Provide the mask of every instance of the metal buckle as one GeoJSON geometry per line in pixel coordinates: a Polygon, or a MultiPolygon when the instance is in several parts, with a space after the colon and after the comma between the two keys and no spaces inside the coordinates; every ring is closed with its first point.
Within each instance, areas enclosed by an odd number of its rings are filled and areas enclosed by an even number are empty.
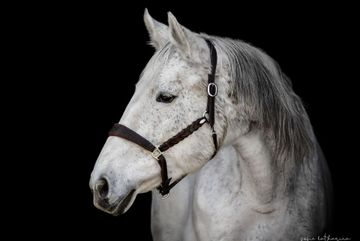
{"type": "Polygon", "coordinates": [[[159,157],[163,154],[158,147],[157,145],[154,150],[151,154],[154,159],[159,160],[159,157]]]}
{"type": "Polygon", "coordinates": [[[210,97],[214,97],[216,96],[218,92],[218,88],[216,84],[214,83],[209,83],[207,88],[207,92],[210,97]],[[214,93],[211,93],[211,87],[215,88],[214,89],[214,93]]]}

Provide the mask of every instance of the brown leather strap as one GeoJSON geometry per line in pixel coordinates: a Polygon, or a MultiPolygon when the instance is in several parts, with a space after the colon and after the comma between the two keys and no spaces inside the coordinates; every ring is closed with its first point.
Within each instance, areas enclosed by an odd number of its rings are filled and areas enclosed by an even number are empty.
{"type": "Polygon", "coordinates": [[[200,117],[202,118],[199,118],[193,122],[185,128],[159,146],[159,150],[163,152],[167,150],[178,143],[183,140],[197,130],[205,123],[206,123],[206,118],[204,117],[200,117]]]}
{"type": "Polygon", "coordinates": [[[125,139],[138,145],[151,152],[153,152],[156,148],[152,143],[148,141],[148,140],[129,128],[121,124],[116,123],[109,132],[109,136],[116,136],[125,139]]]}
{"type": "MultiPolygon", "coordinates": [[[[129,128],[121,124],[116,123],[109,132],[109,136],[116,136],[127,140],[131,142],[136,144],[152,153],[156,150],[156,146],[154,145],[145,138],[129,128]]],[[[160,187],[159,186],[159,190],[162,195],[166,195],[169,191],[171,189],[170,186],[171,177],[169,180],[168,176],[167,165],[166,160],[162,153],[158,153],[160,154],[156,157],[158,162],[161,169],[161,173],[162,183],[160,187]]]]}
{"type": "Polygon", "coordinates": [[[217,62],[217,53],[215,48],[211,41],[207,39],[205,39],[206,43],[207,43],[210,50],[211,68],[211,72],[208,76],[208,85],[207,89],[208,93],[207,107],[208,121],[210,126],[212,130],[212,136],[215,149],[215,150],[212,157],[216,155],[218,147],[217,139],[217,135],[214,128],[215,120],[215,98],[217,94],[218,91],[217,86],[215,83],[215,77],[217,62]]]}
{"type": "Polygon", "coordinates": [[[162,153],[186,138],[200,128],[206,121],[206,117],[201,117],[192,123],[182,130],[177,134],[166,141],[157,149],[155,145],[154,145],[145,138],[139,134],[127,127],[123,125],[118,123],[114,124],[113,128],[109,132],[109,136],[116,136],[127,140],[136,144],[150,152],[154,153],[154,151],[160,151],[157,156],[152,157],[156,158],[160,166],[161,170],[162,183],[158,188],[159,192],[164,196],[168,194],[171,188],[175,186],[182,178],[171,183],[171,178],[168,178],[167,164],[164,156],[162,153]]]}
{"type": "Polygon", "coordinates": [[[217,53],[214,46],[211,42],[211,41],[207,39],[205,40],[208,45],[210,50],[211,68],[211,72],[208,76],[208,89],[207,87],[208,95],[207,108],[207,112],[209,116],[209,123],[211,127],[213,127],[215,122],[215,117],[214,119],[215,113],[215,97],[217,94],[217,86],[215,83],[215,78],[217,58],[217,53]]]}

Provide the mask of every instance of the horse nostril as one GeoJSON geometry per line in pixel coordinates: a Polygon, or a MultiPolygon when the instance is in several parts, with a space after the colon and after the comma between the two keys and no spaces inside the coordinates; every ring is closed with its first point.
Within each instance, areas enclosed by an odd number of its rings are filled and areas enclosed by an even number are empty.
{"type": "Polygon", "coordinates": [[[103,199],[106,198],[107,194],[108,194],[109,188],[107,180],[105,178],[101,178],[96,182],[95,187],[95,191],[98,193],[99,197],[103,199]]]}

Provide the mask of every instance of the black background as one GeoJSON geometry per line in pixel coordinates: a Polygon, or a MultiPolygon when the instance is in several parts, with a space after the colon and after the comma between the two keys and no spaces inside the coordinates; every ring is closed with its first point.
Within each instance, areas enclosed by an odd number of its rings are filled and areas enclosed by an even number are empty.
{"type": "MultiPolygon", "coordinates": [[[[21,209],[22,215],[16,216],[15,223],[27,228],[25,233],[47,238],[56,237],[70,238],[88,236],[105,240],[115,237],[119,240],[150,240],[150,193],[140,195],[127,213],[118,217],[113,217],[98,210],[92,205],[92,198],[88,183],[91,171],[112,124],[118,121],[132,94],[140,73],[153,53],[153,49],[146,44],[148,36],[143,23],[143,11],[146,6],[153,17],[162,22],[167,22],[167,11],[171,11],[183,25],[194,31],[245,40],[262,49],[275,59],[292,81],[296,93],[302,98],[311,119],[315,132],[328,160],[334,184],[334,226],[327,231],[333,236],[354,237],[351,232],[354,198],[350,188],[357,188],[353,176],[355,157],[349,138],[353,135],[351,127],[355,123],[354,118],[355,95],[351,92],[355,79],[347,74],[353,61],[348,58],[353,48],[351,41],[352,24],[350,12],[338,6],[320,5],[267,6],[259,4],[228,5],[214,6],[210,3],[197,7],[182,4],[157,6],[149,3],[141,3],[118,5],[86,4],[80,5],[47,5],[31,6],[32,10],[18,24],[16,43],[23,57],[19,60],[25,65],[22,70],[30,81],[21,86],[26,93],[31,88],[36,90],[20,109],[34,122],[35,136],[39,139],[32,151],[36,158],[27,165],[36,170],[23,189],[28,190],[26,207],[21,209]]],[[[26,11],[28,6],[22,6],[22,11],[26,11]]]]}

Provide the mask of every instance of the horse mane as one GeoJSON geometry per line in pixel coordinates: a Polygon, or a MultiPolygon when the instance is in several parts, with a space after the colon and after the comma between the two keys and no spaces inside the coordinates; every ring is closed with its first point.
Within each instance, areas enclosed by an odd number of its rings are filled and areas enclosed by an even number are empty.
{"type": "MultiPolygon", "coordinates": [[[[255,124],[257,128],[263,129],[269,136],[272,141],[274,166],[278,167],[274,170],[282,170],[285,172],[293,172],[285,174],[287,176],[296,174],[295,167],[302,166],[303,163],[314,155],[315,151],[312,128],[307,114],[300,98],[294,93],[290,79],[282,72],[277,62],[261,50],[250,45],[242,41],[211,36],[204,34],[199,35],[211,40],[214,44],[220,56],[226,56],[219,60],[219,65],[225,65],[229,70],[230,86],[228,95],[233,101],[241,106],[240,112],[250,121],[255,124]]],[[[141,75],[140,80],[144,72],[155,74],[162,69],[165,64],[174,53],[174,49],[169,42],[164,47],[155,53],[141,75]]],[[[150,76],[145,79],[152,78],[150,76]]]]}
{"type": "Polygon", "coordinates": [[[228,96],[232,98],[235,103],[239,103],[246,117],[251,121],[268,133],[273,141],[273,145],[274,164],[283,170],[290,170],[302,164],[314,155],[314,143],[312,139],[313,135],[309,119],[301,100],[294,92],[290,80],[281,70],[278,64],[270,57],[262,51],[244,42],[227,38],[213,37],[201,34],[213,41],[216,47],[226,57],[223,61],[229,69],[230,79],[230,89],[228,96]]]}

